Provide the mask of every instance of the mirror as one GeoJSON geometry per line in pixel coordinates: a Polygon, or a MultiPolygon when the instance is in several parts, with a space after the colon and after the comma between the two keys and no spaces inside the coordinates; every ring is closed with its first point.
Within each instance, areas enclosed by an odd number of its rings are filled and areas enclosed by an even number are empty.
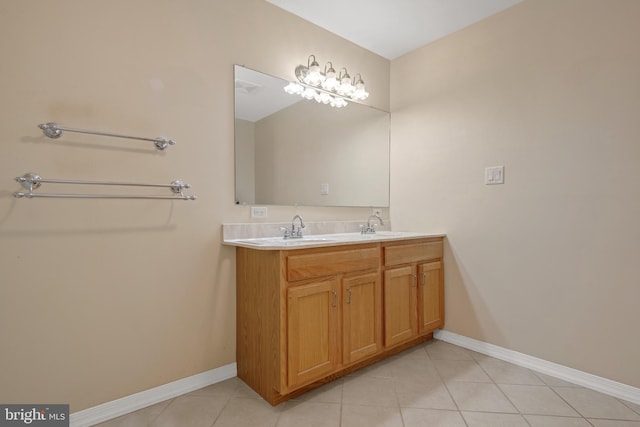
{"type": "Polygon", "coordinates": [[[342,108],[335,108],[286,93],[283,89],[289,82],[282,79],[235,65],[235,195],[237,204],[374,207],[389,207],[389,139],[390,117],[388,112],[353,102],[342,108]]]}

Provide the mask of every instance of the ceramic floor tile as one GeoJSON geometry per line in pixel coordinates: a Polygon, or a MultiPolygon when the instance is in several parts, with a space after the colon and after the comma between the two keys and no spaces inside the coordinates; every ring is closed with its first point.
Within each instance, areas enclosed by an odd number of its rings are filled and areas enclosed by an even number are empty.
{"type": "Polygon", "coordinates": [[[631,409],[637,413],[640,414],[640,404],[636,404],[631,402],[626,401],[622,401],[623,404],[631,409]]]}
{"type": "Polygon", "coordinates": [[[262,399],[260,395],[259,395],[240,379],[236,377],[193,391],[186,395],[201,396],[228,396],[229,398],[238,397],[258,399],[262,399]]]}
{"type": "Polygon", "coordinates": [[[96,425],[96,427],[133,427],[146,426],[155,420],[166,407],[170,404],[171,400],[168,400],[139,410],[123,416],[96,425]]]}
{"type": "Polygon", "coordinates": [[[483,412],[463,412],[462,414],[466,422],[468,427],[529,427],[529,425],[525,419],[521,415],[517,414],[486,413],[483,412]]]}
{"type": "Polygon", "coordinates": [[[468,350],[469,353],[474,360],[479,361],[485,360],[488,359],[495,360],[499,360],[492,357],[472,350],[468,350]]]}
{"type": "Polygon", "coordinates": [[[569,416],[579,417],[579,414],[574,410],[550,388],[546,386],[514,385],[506,384],[501,384],[500,387],[505,394],[521,413],[525,414],[546,415],[569,416]]]}
{"type": "Polygon", "coordinates": [[[342,404],[393,407],[398,407],[398,402],[395,390],[394,383],[392,379],[361,376],[359,377],[349,377],[344,379],[342,404]]]}
{"type": "Polygon", "coordinates": [[[246,384],[236,377],[218,383],[187,393],[191,396],[223,396],[232,397],[243,396],[250,394],[255,397],[259,397],[259,395],[249,388],[248,392],[246,384]]]}
{"type": "Polygon", "coordinates": [[[422,427],[426,426],[433,427],[466,427],[465,423],[461,415],[458,411],[448,411],[427,409],[407,408],[402,408],[402,414],[405,427],[422,427]]]}
{"type": "Polygon", "coordinates": [[[419,358],[398,358],[389,363],[388,366],[391,374],[393,378],[407,378],[412,379],[416,378],[428,380],[429,379],[439,379],[440,377],[433,362],[427,358],[423,359],[419,358]]]}
{"type": "Polygon", "coordinates": [[[495,412],[510,413],[517,413],[516,409],[509,401],[495,384],[455,382],[447,383],[447,387],[460,410],[465,411],[495,412]]]}
{"type": "Polygon", "coordinates": [[[495,382],[499,384],[510,384],[533,385],[545,385],[531,370],[503,361],[496,359],[485,359],[483,360],[478,360],[478,363],[488,376],[495,382]]]}
{"type": "Polygon", "coordinates": [[[470,351],[465,349],[442,341],[434,340],[425,343],[425,349],[427,353],[432,360],[474,360],[470,351]]]}
{"type": "Polygon", "coordinates": [[[584,388],[562,387],[553,387],[556,392],[585,418],[594,418],[611,419],[633,421],[640,421],[640,415],[635,412],[616,399],[598,392],[584,388]]]}
{"type": "Polygon", "coordinates": [[[581,388],[581,386],[565,381],[561,379],[544,374],[543,373],[535,372],[534,374],[543,381],[546,385],[554,387],[572,387],[581,388]]]}
{"type": "Polygon", "coordinates": [[[291,400],[294,401],[303,401],[329,403],[342,403],[343,387],[343,379],[341,378],[324,385],[318,388],[305,393],[291,400]]]}
{"type": "Polygon", "coordinates": [[[277,427],[298,427],[302,426],[325,427],[340,427],[341,405],[336,403],[322,403],[305,401],[301,402],[287,403],[287,408],[282,413],[277,423],[277,427]]]}
{"type": "Polygon", "coordinates": [[[397,379],[395,382],[395,388],[399,403],[401,407],[454,410],[457,409],[445,385],[440,379],[422,380],[408,379],[397,379]]]}
{"type": "Polygon", "coordinates": [[[425,344],[418,345],[403,351],[401,358],[404,359],[410,358],[425,359],[429,359],[429,356],[426,350],[425,344]]]}
{"type": "Polygon", "coordinates": [[[245,383],[241,380],[239,380],[239,385],[235,392],[235,395],[230,397],[237,397],[257,399],[262,399],[262,397],[245,383]]]}
{"type": "Polygon", "coordinates": [[[526,420],[528,421],[531,427],[592,427],[590,423],[583,418],[565,417],[546,416],[534,415],[525,415],[526,420]]]}
{"type": "Polygon", "coordinates": [[[393,378],[392,366],[392,362],[388,360],[383,360],[349,374],[349,376],[366,376],[382,378],[393,378]]]}
{"type": "MultiPolygon", "coordinates": [[[[224,408],[212,427],[271,427],[275,426],[282,411],[286,410],[287,403],[273,407],[265,401],[260,399],[236,398],[232,398],[224,408]]],[[[173,425],[183,427],[180,423],[173,425]]]]}
{"type": "Polygon", "coordinates": [[[640,422],[636,421],[611,420],[590,419],[589,420],[593,425],[595,427],[640,427],[640,422]]]}
{"type": "Polygon", "coordinates": [[[227,397],[213,397],[191,396],[186,395],[174,398],[171,402],[153,422],[149,424],[152,427],[173,427],[179,425],[182,427],[210,427],[219,415],[229,400],[227,397]]]}
{"type": "Polygon", "coordinates": [[[403,421],[399,407],[364,406],[343,404],[342,407],[341,427],[403,427],[403,421]]]}
{"type": "Polygon", "coordinates": [[[447,382],[453,381],[472,382],[481,382],[492,383],[492,381],[482,369],[478,363],[474,361],[460,360],[433,360],[434,365],[444,381],[447,382]]]}

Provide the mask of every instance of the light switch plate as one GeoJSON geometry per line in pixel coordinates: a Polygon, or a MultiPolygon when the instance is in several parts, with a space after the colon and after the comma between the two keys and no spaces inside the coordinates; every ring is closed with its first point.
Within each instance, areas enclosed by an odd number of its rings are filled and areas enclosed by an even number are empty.
{"type": "Polygon", "coordinates": [[[267,207],[262,207],[252,206],[251,209],[251,218],[256,219],[268,218],[267,217],[267,207]]]}
{"type": "Polygon", "coordinates": [[[499,166],[489,167],[485,168],[485,184],[488,185],[500,184],[504,184],[504,165],[499,166]]]}

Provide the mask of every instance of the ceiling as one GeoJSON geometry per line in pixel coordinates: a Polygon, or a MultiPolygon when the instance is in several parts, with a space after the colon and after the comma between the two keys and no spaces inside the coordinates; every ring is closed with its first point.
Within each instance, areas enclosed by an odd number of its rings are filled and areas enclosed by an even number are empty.
{"type": "Polygon", "coordinates": [[[385,58],[391,60],[517,4],[523,0],[321,0],[265,0],[385,58]]]}

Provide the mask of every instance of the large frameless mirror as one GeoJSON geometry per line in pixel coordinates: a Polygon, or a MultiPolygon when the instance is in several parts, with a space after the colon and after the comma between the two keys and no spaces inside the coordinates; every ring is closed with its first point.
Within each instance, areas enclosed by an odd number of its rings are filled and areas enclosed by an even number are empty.
{"type": "Polygon", "coordinates": [[[375,108],[351,102],[346,107],[336,108],[286,93],[283,88],[290,82],[282,79],[236,65],[235,73],[235,195],[237,204],[375,207],[389,207],[389,137],[390,113],[375,108]]]}

